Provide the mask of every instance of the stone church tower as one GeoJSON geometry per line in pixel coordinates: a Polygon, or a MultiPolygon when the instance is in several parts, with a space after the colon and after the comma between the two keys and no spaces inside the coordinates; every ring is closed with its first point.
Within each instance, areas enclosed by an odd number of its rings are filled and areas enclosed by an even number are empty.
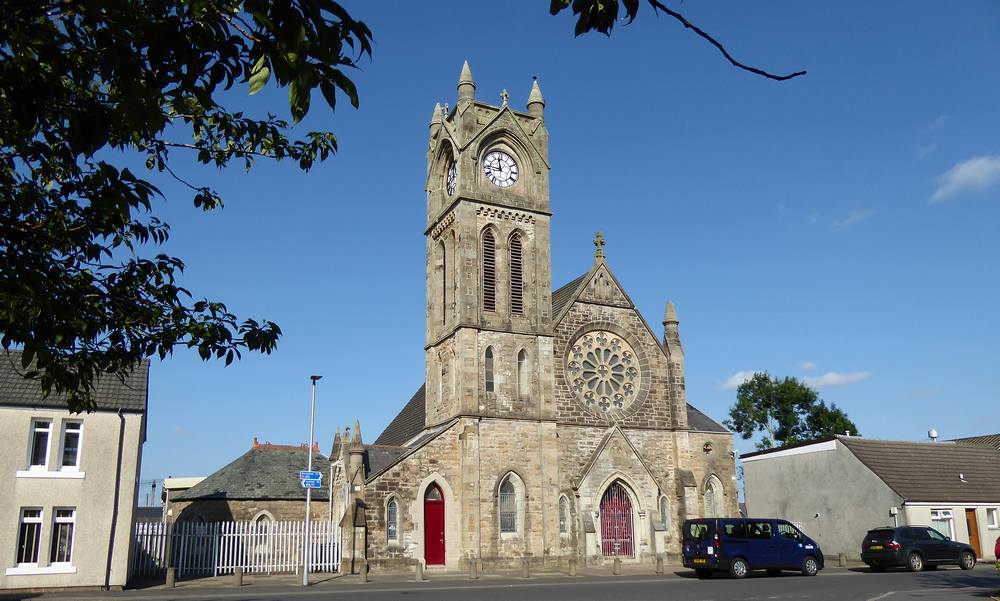
{"type": "Polygon", "coordinates": [[[376,567],[414,563],[458,569],[471,559],[487,567],[527,559],[542,564],[613,559],[642,562],[680,551],[679,522],[691,516],[737,514],[732,434],[686,402],[684,362],[676,310],[668,303],[660,339],[641,315],[608,266],[601,234],[589,271],[553,292],[551,278],[548,136],[544,120],[545,103],[537,82],[532,84],[525,111],[512,109],[505,90],[496,105],[477,100],[475,83],[467,62],[461,71],[455,107],[436,105],[431,117],[427,169],[425,382],[373,444],[364,444],[359,426],[334,438],[331,485],[332,508],[344,531],[345,566],[358,570],[363,560],[376,567]]]}

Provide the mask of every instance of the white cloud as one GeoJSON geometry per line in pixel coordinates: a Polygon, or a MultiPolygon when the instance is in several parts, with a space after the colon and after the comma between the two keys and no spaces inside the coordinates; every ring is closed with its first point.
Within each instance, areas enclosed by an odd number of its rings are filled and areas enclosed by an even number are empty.
{"type": "Polygon", "coordinates": [[[725,380],[725,381],[721,386],[722,389],[727,390],[735,390],[743,383],[748,380],[751,379],[756,372],[753,370],[746,370],[737,372],[725,380]]]}
{"type": "Polygon", "coordinates": [[[930,203],[938,203],[949,199],[958,194],[969,191],[980,191],[1000,182],[1000,155],[986,155],[971,158],[957,164],[938,178],[938,186],[930,199],[930,203]]]}
{"type": "Polygon", "coordinates": [[[811,371],[816,369],[816,364],[811,361],[803,361],[799,364],[799,368],[804,371],[811,371]]]}
{"type": "Polygon", "coordinates": [[[191,432],[188,429],[178,425],[174,428],[172,433],[176,436],[185,437],[190,436],[191,432]]]}
{"type": "Polygon", "coordinates": [[[919,161],[923,159],[933,152],[937,148],[937,144],[931,143],[918,147],[916,151],[916,157],[919,161]]]}
{"type": "Polygon", "coordinates": [[[944,127],[950,119],[950,115],[940,115],[933,121],[928,125],[926,129],[926,133],[930,133],[938,130],[944,127]]]}
{"type": "Polygon", "coordinates": [[[871,372],[867,371],[860,371],[856,372],[828,372],[816,377],[806,377],[802,380],[810,386],[819,389],[853,384],[868,380],[871,376],[871,372]]]}
{"type": "Polygon", "coordinates": [[[834,228],[842,229],[862,221],[866,220],[871,217],[872,213],[870,210],[864,209],[853,209],[846,218],[834,220],[832,224],[834,228]]]}

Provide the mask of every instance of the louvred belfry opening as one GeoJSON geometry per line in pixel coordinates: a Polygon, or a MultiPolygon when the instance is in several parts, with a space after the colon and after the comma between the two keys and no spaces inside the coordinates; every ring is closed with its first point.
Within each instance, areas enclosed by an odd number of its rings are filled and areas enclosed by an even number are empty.
{"type": "Polygon", "coordinates": [[[488,229],[483,236],[482,248],[483,266],[482,272],[483,308],[486,311],[496,311],[496,263],[495,259],[496,249],[495,239],[493,233],[488,229]]]}
{"type": "Polygon", "coordinates": [[[615,481],[605,492],[602,498],[600,508],[602,552],[604,556],[634,557],[633,516],[631,500],[623,484],[619,481],[615,481]]]}
{"type": "Polygon", "coordinates": [[[520,236],[515,234],[511,239],[509,247],[510,259],[510,283],[511,313],[520,315],[523,314],[523,258],[522,247],[520,236]]]}

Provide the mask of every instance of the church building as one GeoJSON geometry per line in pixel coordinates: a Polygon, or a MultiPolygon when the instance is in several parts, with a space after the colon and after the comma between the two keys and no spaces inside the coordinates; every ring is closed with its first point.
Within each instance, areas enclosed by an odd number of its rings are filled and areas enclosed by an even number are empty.
{"type": "Polygon", "coordinates": [[[649,326],[611,270],[598,233],[593,261],[584,274],[553,291],[551,273],[548,133],[544,121],[545,104],[537,81],[532,86],[525,111],[513,109],[504,90],[498,106],[477,100],[468,63],[462,69],[454,108],[435,106],[430,123],[427,169],[425,382],[373,444],[364,444],[359,425],[336,436],[331,456],[331,498],[334,519],[341,517],[345,570],[414,564],[464,570],[470,559],[491,566],[527,560],[552,566],[567,560],[654,562],[657,555],[679,555],[681,522],[689,517],[738,515],[732,433],[687,403],[679,322],[673,304],[667,302],[660,335],[649,326]]]}

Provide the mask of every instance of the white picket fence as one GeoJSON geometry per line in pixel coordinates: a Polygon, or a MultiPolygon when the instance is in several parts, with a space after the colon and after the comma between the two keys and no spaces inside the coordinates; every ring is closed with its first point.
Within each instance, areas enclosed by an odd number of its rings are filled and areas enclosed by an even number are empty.
{"type": "MultiPolygon", "coordinates": [[[[180,522],[173,524],[172,559],[170,565],[175,568],[177,577],[194,576],[215,576],[234,572],[237,567],[242,567],[245,573],[259,573],[263,574],[297,572],[302,569],[302,558],[305,522],[218,522],[210,523],[180,522]]],[[[135,524],[130,564],[130,577],[164,574],[166,569],[167,525],[160,522],[139,522],[135,524]]],[[[310,530],[310,572],[335,572],[339,570],[341,551],[339,526],[327,521],[313,521],[310,530]]]]}

